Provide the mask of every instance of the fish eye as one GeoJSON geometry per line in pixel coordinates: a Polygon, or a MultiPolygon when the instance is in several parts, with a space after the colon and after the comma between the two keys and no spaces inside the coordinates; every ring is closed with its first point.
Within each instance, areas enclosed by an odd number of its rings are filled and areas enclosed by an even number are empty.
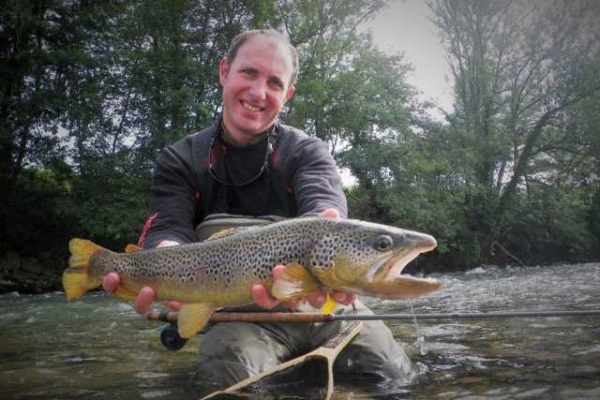
{"type": "Polygon", "coordinates": [[[375,249],[382,252],[388,250],[392,247],[393,243],[393,242],[392,238],[386,235],[381,235],[376,239],[375,244],[375,249]]]}

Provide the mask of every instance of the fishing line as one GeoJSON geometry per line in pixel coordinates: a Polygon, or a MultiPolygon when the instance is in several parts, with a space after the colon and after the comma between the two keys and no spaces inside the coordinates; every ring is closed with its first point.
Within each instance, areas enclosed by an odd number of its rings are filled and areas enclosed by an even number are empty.
{"type": "Polygon", "coordinates": [[[415,326],[416,334],[416,345],[418,346],[420,354],[423,356],[425,355],[425,339],[424,335],[422,335],[416,314],[415,312],[414,314],[414,301],[410,301],[409,306],[410,306],[411,314],[413,314],[413,325],[415,326]]]}

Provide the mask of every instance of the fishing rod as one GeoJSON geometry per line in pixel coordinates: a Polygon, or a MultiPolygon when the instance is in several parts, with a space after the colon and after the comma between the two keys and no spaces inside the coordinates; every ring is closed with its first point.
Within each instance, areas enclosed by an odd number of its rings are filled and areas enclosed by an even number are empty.
{"type": "MultiPolygon", "coordinates": [[[[600,308],[591,310],[552,310],[530,311],[486,312],[456,313],[412,313],[374,314],[331,314],[309,313],[277,312],[215,312],[210,318],[210,322],[256,322],[301,323],[345,321],[365,321],[378,320],[389,321],[394,320],[439,319],[471,319],[494,318],[520,318],[574,316],[589,316],[600,315],[600,308]]],[[[151,311],[146,314],[147,320],[166,322],[170,324],[161,329],[160,337],[163,345],[168,349],[174,351],[180,350],[187,343],[187,339],[181,338],[177,330],[178,312],[170,311],[151,311]]]]}
{"type": "MultiPolygon", "coordinates": [[[[210,322],[273,322],[296,323],[327,322],[341,321],[402,320],[427,319],[471,319],[494,318],[519,318],[542,317],[581,316],[587,316],[600,315],[600,308],[590,310],[551,310],[529,311],[485,312],[479,312],[459,313],[455,312],[445,313],[405,313],[379,314],[331,314],[309,313],[277,312],[216,312],[210,317],[210,322]]],[[[147,320],[176,323],[178,319],[178,312],[168,311],[152,311],[146,314],[147,320]]]]}

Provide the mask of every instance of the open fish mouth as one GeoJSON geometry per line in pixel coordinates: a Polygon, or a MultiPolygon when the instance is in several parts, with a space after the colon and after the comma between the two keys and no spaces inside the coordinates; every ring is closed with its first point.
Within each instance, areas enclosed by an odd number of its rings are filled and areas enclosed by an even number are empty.
{"type": "Polygon", "coordinates": [[[391,257],[383,259],[378,263],[369,271],[366,282],[362,289],[371,296],[380,297],[384,297],[390,299],[407,299],[417,297],[441,288],[441,282],[435,279],[413,277],[402,273],[405,267],[418,256],[423,253],[433,250],[437,245],[435,239],[428,235],[419,234],[415,239],[416,245],[410,246],[393,254],[391,257]]]}
{"type": "Polygon", "coordinates": [[[383,260],[374,267],[374,273],[372,279],[373,282],[381,282],[391,278],[400,276],[404,268],[421,253],[421,251],[412,249],[414,250],[402,251],[385,260],[383,260]]]}
{"type": "Polygon", "coordinates": [[[391,257],[383,259],[373,267],[369,273],[369,280],[375,282],[380,282],[400,276],[405,267],[418,256],[422,253],[428,252],[432,250],[437,246],[437,242],[432,236],[415,232],[407,235],[408,246],[394,253],[391,257]]]}

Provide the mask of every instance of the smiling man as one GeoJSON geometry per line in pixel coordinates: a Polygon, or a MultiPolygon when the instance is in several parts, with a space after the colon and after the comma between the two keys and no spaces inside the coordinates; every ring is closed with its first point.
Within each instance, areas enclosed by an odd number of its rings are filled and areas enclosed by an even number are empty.
{"type": "Polygon", "coordinates": [[[273,125],[286,101],[291,98],[294,92],[294,84],[298,73],[294,55],[294,50],[271,35],[263,34],[257,34],[250,37],[242,37],[235,40],[227,57],[222,59],[219,66],[219,76],[221,85],[223,89],[223,101],[225,106],[223,112],[223,123],[231,137],[239,145],[244,146],[273,125]]]}
{"type": "MultiPolygon", "coordinates": [[[[145,248],[172,246],[204,239],[211,233],[210,226],[235,226],[309,214],[318,214],[326,218],[346,217],[347,205],[335,163],[324,142],[278,121],[279,112],[294,93],[294,85],[298,76],[298,53],[283,36],[274,30],[255,30],[242,33],[234,39],[227,54],[219,63],[219,78],[222,89],[223,115],[205,130],[188,136],[165,149],[157,160],[151,193],[151,209],[138,244],[145,248]]],[[[340,329],[340,324],[224,323],[215,325],[204,335],[199,358],[199,379],[214,383],[214,389],[222,388],[314,349],[335,335],[340,329]]],[[[395,342],[389,329],[379,321],[365,323],[360,334],[336,360],[335,370],[339,373],[372,375],[399,384],[406,383],[411,377],[411,365],[401,346],[395,342]]],[[[240,307],[245,311],[270,309],[278,311],[294,311],[295,304],[279,304],[262,285],[254,285],[251,290],[255,305],[240,307]]],[[[157,294],[153,287],[144,287],[135,299],[136,310],[142,314],[148,311],[157,294]]],[[[360,312],[371,313],[352,294],[334,291],[333,296],[341,305],[353,304],[360,312]]],[[[110,294],[122,290],[119,275],[112,273],[105,277],[103,286],[110,294]]],[[[306,297],[311,306],[320,307],[325,301],[325,295],[320,291],[306,297]]],[[[275,279],[285,266],[273,266],[275,279]]],[[[171,306],[178,308],[178,302],[170,302],[171,306]]]]}

